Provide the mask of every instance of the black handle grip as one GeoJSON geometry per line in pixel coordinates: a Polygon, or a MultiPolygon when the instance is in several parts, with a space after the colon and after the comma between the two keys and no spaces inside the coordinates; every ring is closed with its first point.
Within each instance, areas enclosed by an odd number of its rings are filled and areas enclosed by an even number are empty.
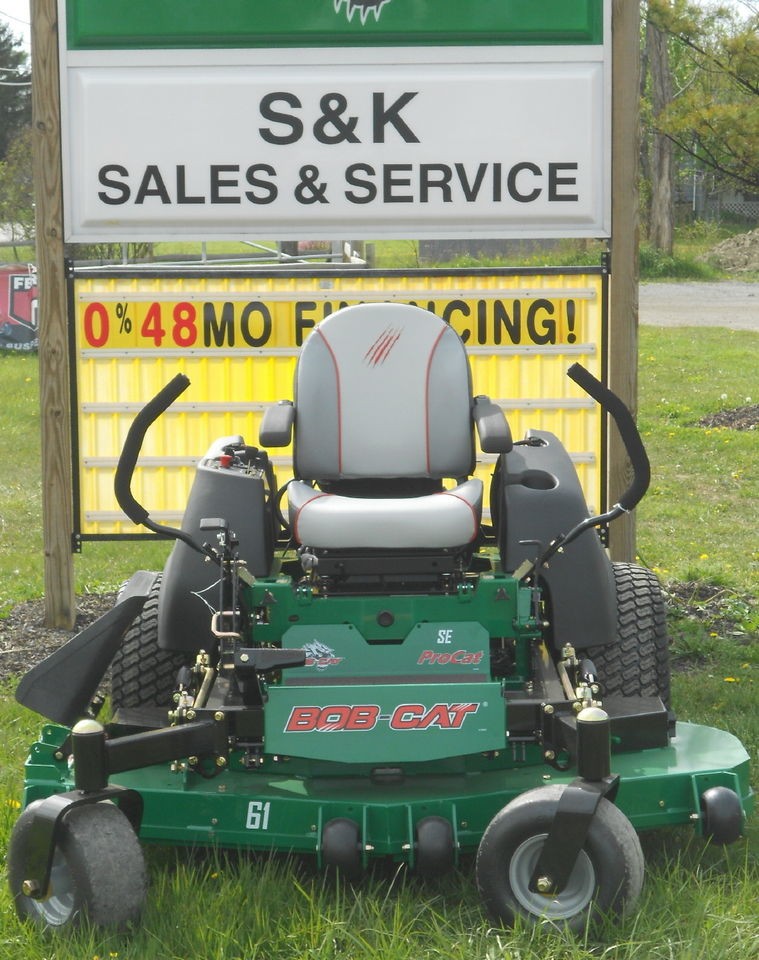
{"type": "Polygon", "coordinates": [[[180,373],[175,376],[156,396],[147,403],[137,415],[130,427],[117,465],[114,482],[114,488],[117,502],[128,518],[136,524],[145,524],[149,516],[148,511],[135,500],[131,492],[131,480],[145,435],[148,429],[189,386],[191,380],[185,375],[180,373]]]}
{"type": "Polygon", "coordinates": [[[611,415],[616,424],[633,468],[633,479],[631,484],[618,501],[619,506],[626,511],[631,511],[644,496],[650,484],[650,462],[635,422],[629,410],[622,400],[586,369],[576,362],[567,370],[567,375],[601,405],[604,410],[611,415]]]}

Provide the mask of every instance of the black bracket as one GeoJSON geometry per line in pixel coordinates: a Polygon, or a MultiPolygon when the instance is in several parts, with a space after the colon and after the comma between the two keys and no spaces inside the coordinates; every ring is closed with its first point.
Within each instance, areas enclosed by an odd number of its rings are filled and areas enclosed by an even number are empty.
{"type": "Polygon", "coordinates": [[[34,822],[30,829],[30,841],[27,853],[28,877],[24,882],[24,893],[35,899],[41,899],[46,895],[50,882],[53,858],[60,831],[61,824],[67,814],[76,807],[108,800],[114,801],[127,818],[135,832],[139,832],[143,810],[143,801],[139,793],[133,790],[109,784],[105,789],[89,792],[77,790],[51,795],[28,809],[33,812],[34,822]]]}
{"type": "Polygon", "coordinates": [[[529,890],[550,896],[560,893],[565,887],[574,868],[579,854],[583,847],[594,815],[602,798],[614,799],[619,785],[619,776],[613,775],[598,781],[590,781],[579,778],[568,784],[562,793],[548,834],[530,880],[529,890]]]}

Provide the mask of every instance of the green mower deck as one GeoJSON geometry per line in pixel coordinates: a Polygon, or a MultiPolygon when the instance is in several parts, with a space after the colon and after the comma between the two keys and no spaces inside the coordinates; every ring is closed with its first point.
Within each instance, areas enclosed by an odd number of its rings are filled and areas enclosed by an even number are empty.
{"type": "MultiPolygon", "coordinates": [[[[300,776],[288,769],[297,764],[283,757],[258,770],[243,769],[244,755],[232,754],[228,769],[209,780],[179,764],[153,766],[112,777],[113,784],[138,791],[145,803],[139,838],[150,843],[202,845],[321,854],[323,825],[336,818],[345,818],[358,824],[364,866],[370,859],[387,857],[414,865],[415,826],[426,817],[437,816],[449,821],[454,832],[456,854],[475,850],[490,819],[509,801],[529,790],[550,783],[570,783],[576,772],[547,771],[534,747],[515,743],[509,749],[511,765],[503,769],[501,756],[492,756],[493,769],[470,773],[406,776],[390,767],[376,772],[374,777],[300,776]]],[[[612,756],[612,770],[620,779],[615,802],[638,831],[687,824],[704,833],[704,815],[699,798],[711,787],[724,786],[736,793],[747,816],[754,808],[754,797],[749,782],[749,758],[742,744],[729,733],[701,725],[680,722],[670,746],[612,756]]],[[[25,805],[51,794],[75,789],[65,761],[55,759],[70,731],[50,724],[44,728],[41,740],[33,745],[26,767],[25,805]]]]}

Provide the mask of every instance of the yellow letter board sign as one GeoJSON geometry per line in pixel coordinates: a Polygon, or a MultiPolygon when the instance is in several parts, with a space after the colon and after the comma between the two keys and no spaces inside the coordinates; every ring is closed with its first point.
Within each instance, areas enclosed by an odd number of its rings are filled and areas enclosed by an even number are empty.
{"type": "MultiPolygon", "coordinates": [[[[74,515],[78,539],[114,539],[139,532],[118,508],[113,492],[113,474],[126,432],[139,409],[179,371],[190,377],[191,387],[149,431],[134,478],[133,493],[157,522],[179,523],[198,460],[217,437],[242,435],[249,444],[257,444],[262,411],[280,399],[291,399],[297,351],[316,323],[344,305],[377,300],[415,303],[448,321],[463,338],[470,356],[475,394],[486,394],[503,407],[516,439],[529,428],[553,431],[563,440],[575,463],[590,506],[601,509],[604,502],[603,420],[597,406],[565,374],[574,361],[604,379],[606,273],[600,268],[545,268],[541,271],[461,269],[384,271],[349,269],[230,270],[222,272],[211,270],[76,269],[71,290],[76,375],[74,405],[79,420],[74,445],[74,474],[78,481],[74,515]]],[[[291,477],[289,451],[277,450],[272,458],[280,485],[291,477]]],[[[495,458],[478,452],[478,474],[488,484],[495,458]]]]}

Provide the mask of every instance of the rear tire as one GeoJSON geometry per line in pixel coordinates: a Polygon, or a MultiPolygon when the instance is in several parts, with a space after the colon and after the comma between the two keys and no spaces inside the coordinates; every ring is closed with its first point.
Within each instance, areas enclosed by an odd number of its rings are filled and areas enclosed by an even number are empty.
{"type": "Polygon", "coordinates": [[[113,709],[164,706],[169,708],[179,668],[187,663],[188,658],[186,654],[160,649],[158,642],[158,609],[161,578],[160,574],[155,581],[140,614],[131,624],[111,665],[111,700],[113,709]]]}
{"type": "Polygon", "coordinates": [[[617,641],[612,644],[584,649],[581,654],[590,658],[595,664],[605,695],[638,696],[659,696],[666,706],[670,707],[670,665],[665,603],[659,581],[650,570],[634,564],[615,562],[613,566],[617,600],[617,641]]]}

